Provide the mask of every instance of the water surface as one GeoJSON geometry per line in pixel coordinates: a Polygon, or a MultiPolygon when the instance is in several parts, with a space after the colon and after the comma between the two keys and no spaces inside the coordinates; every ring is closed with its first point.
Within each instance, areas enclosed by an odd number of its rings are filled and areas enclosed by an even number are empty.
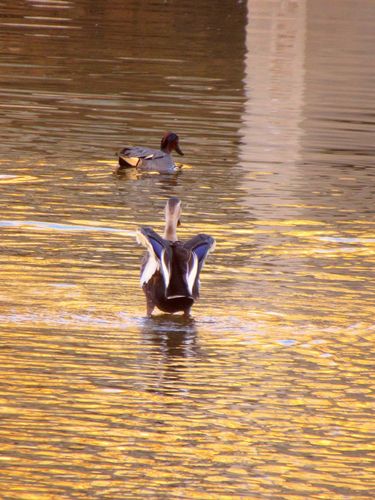
{"type": "Polygon", "coordinates": [[[187,2],[141,1],[35,0],[0,6],[0,259],[1,267],[0,298],[1,349],[0,354],[0,496],[12,500],[164,498],[203,499],[373,499],[373,383],[371,369],[374,334],[374,139],[375,68],[373,62],[375,7],[372,1],[311,1],[187,2]],[[191,320],[163,315],[145,319],[145,302],[139,284],[140,248],[135,245],[134,232],[139,225],[150,225],[161,231],[165,199],[179,195],[183,203],[181,240],[201,231],[215,236],[218,245],[202,273],[202,293],[191,320]],[[158,145],[164,130],[178,131],[188,167],[178,176],[114,176],[115,151],[126,144],[158,145]]]}

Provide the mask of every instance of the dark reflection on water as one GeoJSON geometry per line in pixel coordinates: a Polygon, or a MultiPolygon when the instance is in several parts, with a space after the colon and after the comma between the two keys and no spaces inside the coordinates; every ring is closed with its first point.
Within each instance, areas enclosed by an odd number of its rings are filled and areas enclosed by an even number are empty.
{"type": "Polygon", "coordinates": [[[187,319],[182,316],[161,315],[159,316],[145,320],[142,330],[142,334],[145,342],[151,342],[157,347],[159,347],[160,351],[165,358],[182,357],[186,358],[197,356],[197,332],[195,320],[192,318],[187,319]]]}
{"type": "Polygon", "coordinates": [[[196,360],[201,358],[202,353],[199,343],[196,321],[192,318],[187,319],[182,316],[161,315],[157,317],[145,319],[142,326],[141,333],[142,343],[148,346],[153,345],[152,358],[157,360],[155,364],[156,373],[148,390],[152,392],[173,396],[177,394],[189,392],[184,381],[185,375],[186,361],[196,360]]]}
{"type": "Polygon", "coordinates": [[[0,321],[1,325],[0,374],[0,496],[12,500],[161,498],[370,499],[371,385],[369,354],[374,342],[374,130],[375,76],[373,61],[375,6],[372,1],[269,0],[151,1],[27,0],[0,4],[0,321]],[[145,319],[145,300],[138,280],[143,250],[135,245],[135,229],[142,224],[162,231],[165,200],[173,194],[183,199],[183,224],[178,232],[182,240],[202,231],[216,237],[217,247],[201,275],[201,298],[193,307],[194,320],[162,316],[145,319]],[[115,177],[116,151],[127,143],[158,147],[163,131],[178,131],[187,163],[180,174],[168,176],[130,173],[115,177]]]}

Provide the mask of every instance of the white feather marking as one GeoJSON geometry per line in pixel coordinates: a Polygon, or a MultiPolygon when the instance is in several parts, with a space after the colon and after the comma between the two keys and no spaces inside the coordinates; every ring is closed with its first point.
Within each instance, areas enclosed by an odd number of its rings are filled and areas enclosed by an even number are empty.
{"type": "Polygon", "coordinates": [[[211,246],[208,250],[207,255],[213,252],[214,252],[214,251],[216,247],[216,241],[217,240],[213,239],[213,242],[211,246]]]}
{"type": "Polygon", "coordinates": [[[137,243],[141,245],[145,246],[144,241],[143,243],[144,237],[144,236],[138,228],[135,235],[137,243]]]}
{"type": "Polygon", "coordinates": [[[160,268],[159,261],[155,253],[151,244],[148,239],[141,231],[137,230],[136,234],[136,238],[137,242],[146,248],[148,252],[146,258],[146,263],[142,272],[140,280],[141,286],[142,286],[150,280],[155,273],[160,268]]]}
{"type": "Polygon", "coordinates": [[[141,286],[148,283],[152,276],[157,272],[159,268],[159,264],[155,257],[155,255],[153,254],[148,253],[147,257],[147,260],[142,273],[141,276],[140,280],[141,286]]]}
{"type": "Polygon", "coordinates": [[[166,257],[166,253],[165,249],[162,250],[161,259],[161,271],[164,279],[165,287],[166,288],[168,288],[170,280],[171,275],[170,274],[170,264],[167,262],[166,257]]]}
{"type": "Polygon", "coordinates": [[[193,264],[190,271],[188,270],[186,277],[186,279],[190,295],[192,295],[193,291],[193,288],[197,274],[198,268],[198,258],[194,252],[192,252],[193,264]]]}
{"type": "Polygon", "coordinates": [[[141,245],[151,252],[153,252],[153,249],[151,244],[146,236],[138,229],[137,228],[136,235],[136,239],[137,243],[141,245]]]}

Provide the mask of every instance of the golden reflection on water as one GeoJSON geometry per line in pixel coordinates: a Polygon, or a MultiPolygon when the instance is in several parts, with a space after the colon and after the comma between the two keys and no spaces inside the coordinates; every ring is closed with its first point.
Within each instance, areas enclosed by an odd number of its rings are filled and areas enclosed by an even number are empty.
{"type": "Polygon", "coordinates": [[[369,110],[373,103],[373,66],[365,63],[373,46],[375,10],[370,2],[344,3],[251,1],[227,4],[214,0],[198,3],[116,2],[76,0],[0,7],[0,38],[5,47],[1,55],[0,95],[8,112],[0,117],[1,172],[0,177],[0,314],[1,334],[0,357],[0,496],[12,500],[161,498],[210,499],[372,499],[373,410],[371,364],[374,336],[374,295],[375,229],[372,215],[373,156],[367,126],[373,123],[369,110]],[[138,276],[142,250],[135,245],[134,232],[139,225],[150,225],[161,232],[164,200],[173,194],[183,199],[181,240],[201,231],[214,235],[218,245],[201,275],[202,291],[191,320],[163,315],[147,320],[138,276]],[[114,176],[115,151],[126,142],[157,146],[161,131],[172,127],[182,136],[187,167],[177,176],[143,175],[114,176]],[[350,34],[354,57],[340,51],[340,35],[350,34]],[[329,79],[333,77],[338,92],[332,93],[329,79]],[[326,28],[333,18],[338,30],[326,28]],[[320,17],[329,8],[330,18],[320,17]]]}
{"type": "MultiPolygon", "coordinates": [[[[202,278],[203,296],[195,311],[196,319],[186,324],[182,318],[142,319],[143,298],[139,290],[137,262],[128,270],[92,260],[86,265],[72,257],[40,259],[21,254],[1,263],[7,289],[1,288],[1,296],[7,298],[9,308],[3,317],[1,361],[2,464],[1,483],[9,498],[112,498],[162,496],[193,498],[267,497],[269,491],[276,491],[281,498],[367,498],[367,479],[371,477],[372,386],[365,374],[370,372],[372,362],[364,354],[371,350],[375,331],[370,327],[372,304],[360,299],[348,283],[356,279],[349,273],[347,283],[335,265],[333,274],[310,269],[311,277],[299,270],[281,280],[280,287],[289,287],[294,304],[285,304],[286,294],[270,303],[269,296],[250,298],[242,296],[248,280],[262,279],[262,288],[278,289],[277,276],[260,271],[256,264],[261,255],[279,259],[286,255],[275,246],[265,247],[254,253],[252,268],[237,266],[233,284],[230,271],[211,259],[202,278]],[[217,275],[232,301],[223,309],[224,298],[216,294],[217,275]],[[326,300],[342,290],[345,296],[328,305],[326,300]],[[352,307],[361,307],[356,319],[350,318],[352,307]],[[306,293],[316,283],[313,299],[306,293]],[[125,298],[129,289],[133,300],[125,298]]],[[[311,231],[297,229],[309,227],[309,221],[292,221],[276,224],[265,221],[262,228],[254,224],[254,236],[265,234],[272,240],[280,236],[297,238],[287,251],[288,260],[319,258],[325,248],[336,260],[343,257],[334,249],[342,244],[324,240],[321,225],[311,224],[311,231]]],[[[59,231],[30,231],[26,227],[24,237],[59,252],[61,236],[59,231]]],[[[236,243],[240,249],[249,235],[236,232],[236,243]]],[[[76,250],[72,233],[66,240],[68,254],[76,250]]],[[[92,241],[85,236],[85,249],[100,243],[95,234],[92,241]]],[[[223,228],[216,224],[215,236],[219,242],[224,240],[223,228]]],[[[108,242],[121,248],[115,232],[108,242]]],[[[361,250],[361,233],[351,245],[361,250]]],[[[353,264],[353,251],[347,256],[353,264]]]]}
{"type": "MultiPolygon", "coordinates": [[[[27,326],[18,328],[17,341],[24,346],[23,352],[12,348],[14,333],[4,331],[5,348],[2,357],[3,388],[2,399],[3,481],[9,478],[8,498],[13,498],[27,486],[29,492],[49,498],[58,497],[88,498],[90,489],[103,498],[122,498],[128,490],[133,496],[158,495],[160,491],[168,491],[171,496],[191,498],[226,498],[223,489],[250,498],[276,491],[286,498],[328,496],[321,492],[329,491],[329,498],[341,498],[342,494],[366,499],[364,480],[371,467],[371,446],[369,442],[371,402],[368,381],[362,374],[370,365],[360,358],[363,351],[371,347],[370,336],[366,339],[359,327],[338,338],[331,338],[334,332],[318,330],[306,333],[280,330],[280,325],[264,324],[264,331],[255,331],[252,336],[245,332],[216,331],[215,324],[206,326],[203,319],[190,328],[191,339],[181,340],[181,346],[168,347],[168,330],[155,339],[144,321],[127,329],[103,325],[100,330],[85,323],[84,330],[70,326],[64,337],[61,330],[35,323],[35,330],[27,326]],[[20,481],[13,487],[12,479],[16,471],[20,481]],[[354,473],[360,463],[362,473],[354,473]]],[[[166,319],[165,328],[173,329],[173,322],[166,319]]],[[[184,336],[178,321],[174,327],[184,336]]]]}

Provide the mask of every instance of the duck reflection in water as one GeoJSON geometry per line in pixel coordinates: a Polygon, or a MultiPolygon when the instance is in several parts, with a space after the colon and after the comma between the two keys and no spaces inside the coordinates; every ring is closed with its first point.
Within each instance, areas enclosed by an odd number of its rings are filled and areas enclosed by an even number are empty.
{"type": "Polygon", "coordinates": [[[181,170],[177,171],[172,174],[166,174],[155,172],[144,172],[137,169],[127,169],[116,173],[116,177],[119,182],[119,186],[124,181],[138,181],[142,182],[142,187],[147,187],[147,183],[150,183],[150,188],[154,189],[155,184],[168,193],[171,187],[177,187],[179,178],[181,175],[181,170]]]}
{"type": "Polygon", "coordinates": [[[137,232],[137,241],[147,249],[141,268],[141,284],[146,297],[147,315],[150,317],[155,307],[164,312],[172,313],[181,312],[188,317],[192,306],[199,295],[199,275],[205,260],[209,252],[213,251],[216,242],[212,237],[205,234],[199,234],[184,243],[178,240],[176,230],[181,218],[181,202],[177,197],[172,197],[167,202],[165,209],[165,219],[166,223],[163,238],[149,227],[142,227],[137,232]]]}
{"type": "Polygon", "coordinates": [[[187,358],[196,357],[198,353],[198,348],[196,340],[197,330],[194,318],[187,318],[183,316],[172,316],[167,314],[163,314],[152,318],[145,318],[142,329],[142,336],[145,342],[154,344],[159,350],[163,357],[168,358],[179,358],[177,357],[187,358]]]}
{"type": "Polygon", "coordinates": [[[141,334],[142,341],[144,348],[141,352],[147,352],[147,362],[150,366],[152,376],[148,380],[148,386],[146,390],[150,392],[172,396],[187,396],[189,390],[185,379],[185,375],[192,363],[195,364],[202,355],[200,346],[197,340],[197,330],[195,321],[191,318],[186,318],[183,316],[160,315],[158,316],[144,319],[141,334]],[[152,345],[152,355],[150,352],[150,345],[152,345]]]}

